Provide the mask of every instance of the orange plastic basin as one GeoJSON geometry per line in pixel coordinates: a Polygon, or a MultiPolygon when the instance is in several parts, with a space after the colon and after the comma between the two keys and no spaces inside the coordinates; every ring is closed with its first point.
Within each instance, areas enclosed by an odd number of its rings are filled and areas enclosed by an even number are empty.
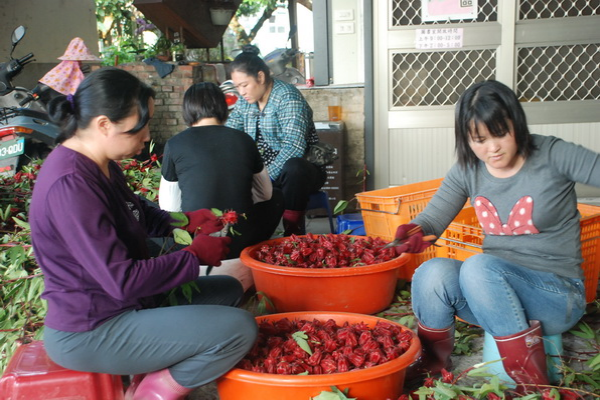
{"type": "Polygon", "coordinates": [[[251,269],[257,292],[262,292],[272,301],[277,312],[312,311],[336,311],[366,314],[374,314],[388,307],[392,301],[394,296],[399,268],[408,262],[411,257],[407,254],[403,254],[397,258],[383,263],[356,267],[311,269],[277,266],[257,261],[254,255],[259,248],[264,245],[272,245],[288,238],[278,238],[265,241],[243,250],[240,256],[241,262],[251,269]]]}
{"type": "MultiPolygon", "coordinates": [[[[341,391],[349,389],[348,396],[362,400],[373,400],[396,399],[402,394],[406,368],[420,356],[421,350],[421,345],[415,334],[408,350],[400,357],[380,365],[364,369],[340,373],[317,375],[279,375],[253,372],[236,368],[231,370],[217,380],[217,388],[220,400],[307,400],[317,396],[323,391],[331,391],[331,386],[335,386],[341,391]]],[[[401,326],[405,330],[409,328],[385,319],[377,317],[350,313],[313,312],[307,313],[295,312],[269,315],[255,318],[259,321],[266,319],[271,320],[278,320],[286,317],[290,319],[326,320],[333,319],[340,325],[347,321],[351,324],[363,322],[373,328],[378,321],[383,321],[401,326]]]]}

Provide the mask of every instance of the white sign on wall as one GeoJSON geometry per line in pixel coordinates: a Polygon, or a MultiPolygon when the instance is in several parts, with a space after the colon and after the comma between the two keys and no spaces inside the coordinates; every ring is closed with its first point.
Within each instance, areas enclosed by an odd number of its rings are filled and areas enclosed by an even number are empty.
{"type": "Polygon", "coordinates": [[[429,28],[425,29],[416,29],[415,48],[420,49],[438,49],[461,48],[463,47],[463,28],[429,28]]]}
{"type": "Polygon", "coordinates": [[[454,20],[477,19],[477,0],[422,0],[421,4],[422,16],[422,21],[426,22],[454,20]]]}

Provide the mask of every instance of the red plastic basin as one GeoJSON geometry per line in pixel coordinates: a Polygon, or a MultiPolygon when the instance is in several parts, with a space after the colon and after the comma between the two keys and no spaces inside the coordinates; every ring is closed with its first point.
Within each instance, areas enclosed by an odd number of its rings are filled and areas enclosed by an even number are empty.
{"type": "Polygon", "coordinates": [[[95,400],[122,400],[124,395],[121,377],[117,375],[83,372],[68,370],[51,361],[47,355],[42,341],[36,341],[20,346],[13,355],[0,381],[0,399],[5,400],[72,400],[78,399],[95,400]]]}

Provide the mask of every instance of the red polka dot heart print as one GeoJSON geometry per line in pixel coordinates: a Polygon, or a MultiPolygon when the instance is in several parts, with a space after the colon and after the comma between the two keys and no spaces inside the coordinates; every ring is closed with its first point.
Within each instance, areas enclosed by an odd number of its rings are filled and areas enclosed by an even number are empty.
{"type": "Polygon", "coordinates": [[[475,199],[475,210],[481,226],[486,234],[493,235],[512,235],[535,234],[539,233],[538,229],[534,226],[532,218],[533,208],[533,199],[529,196],[525,196],[518,200],[510,212],[506,223],[502,222],[495,207],[492,202],[484,197],[480,196],[475,199]]]}

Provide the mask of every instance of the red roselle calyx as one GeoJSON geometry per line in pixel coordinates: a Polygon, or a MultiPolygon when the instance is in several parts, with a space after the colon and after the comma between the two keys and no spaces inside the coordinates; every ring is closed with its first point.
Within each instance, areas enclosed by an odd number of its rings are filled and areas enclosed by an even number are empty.
{"type": "Polygon", "coordinates": [[[215,208],[210,209],[216,217],[222,222],[224,226],[222,230],[214,233],[209,236],[226,236],[228,231],[229,232],[234,235],[238,235],[241,234],[232,227],[237,224],[240,216],[246,218],[245,214],[239,214],[233,210],[228,210],[224,212],[215,208]]]}
{"type": "Polygon", "coordinates": [[[265,244],[259,248],[254,257],[259,261],[273,265],[304,268],[337,268],[376,264],[392,260],[398,256],[393,248],[385,249],[384,245],[390,243],[380,238],[329,234],[325,235],[314,235],[309,233],[304,236],[293,235],[273,245],[265,244]]]}
{"type": "Polygon", "coordinates": [[[364,323],[338,325],[334,320],[323,321],[293,320],[283,318],[276,321],[263,320],[259,324],[259,333],[257,341],[251,351],[238,363],[237,367],[255,372],[290,375],[301,374],[312,374],[310,375],[337,373],[367,368],[393,360],[403,354],[410,346],[413,335],[412,331],[387,322],[378,322],[373,328],[364,323]],[[307,338],[304,345],[308,344],[311,352],[304,350],[295,338],[299,331],[303,331],[307,338]]]}
{"type": "Polygon", "coordinates": [[[224,212],[222,216],[220,217],[224,224],[228,224],[233,225],[237,223],[238,221],[238,216],[237,212],[230,210],[225,212],[224,212]]]}

